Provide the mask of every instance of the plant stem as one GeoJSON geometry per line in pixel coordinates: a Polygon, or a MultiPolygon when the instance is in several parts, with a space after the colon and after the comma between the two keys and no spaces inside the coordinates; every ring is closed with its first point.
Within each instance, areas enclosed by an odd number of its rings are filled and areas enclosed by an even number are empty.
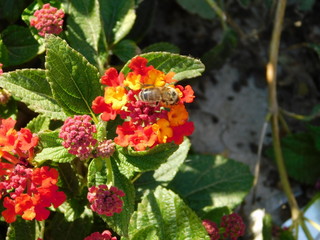
{"type": "Polygon", "coordinates": [[[211,0],[206,0],[206,1],[211,7],[215,12],[220,19],[221,21],[222,26],[224,30],[227,28],[226,21],[227,21],[227,17],[225,13],[223,11],[217,4],[215,1],[211,0]]]}
{"type": "Polygon", "coordinates": [[[269,110],[272,116],[271,117],[273,144],[277,166],[279,173],[282,186],[285,193],[288,199],[289,204],[291,209],[291,215],[293,226],[297,226],[300,215],[300,211],[296,200],[292,192],[288,178],[287,172],[285,166],[281,146],[279,132],[279,109],[277,99],[276,77],[277,71],[277,66],[279,50],[280,39],[282,27],[286,5],[286,0],[279,0],[277,3],[277,7],[274,22],[274,26],[270,45],[269,60],[266,71],[266,77],[268,85],[269,91],[269,110]]]}
{"type": "Polygon", "coordinates": [[[107,184],[108,186],[116,184],[114,182],[114,177],[112,167],[111,158],[106,158],[105,161],[106,159],[107,173],[107,184]]]}

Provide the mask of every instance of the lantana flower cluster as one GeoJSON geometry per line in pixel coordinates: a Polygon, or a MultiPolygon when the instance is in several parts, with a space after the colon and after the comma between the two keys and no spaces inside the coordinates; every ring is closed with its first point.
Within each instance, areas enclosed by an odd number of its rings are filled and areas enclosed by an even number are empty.
{"type": "Polygon", "coordinates": [[[32,168],[31,164],[34,154],[34,148],[38,143],[38,137],[32,134],[29,129],[23,128],[18,132],[13,128],[16,120],[10,119],[0,119],[0,155],[1,159],[0,166],[0,196],[3,200],[3,205],[6,209],[1,213],[7,223],[13,223],[16,219],[17,215],[21,215],[24,220],[31,220],[35,219],[39,221],[46,220],[51,212],[47,209],[52,205],[56,208],[62,204],[66,199],[66,195],[62,192],[58,191],[57,180],[58,182],[58,174],[57,170],[48,167],[32,168]]]}
{"type": "Polygon", "coordinates": [[[62,145],[69,150],[67,151],[83,160],[90,158],[101,157],[108,158],[114,153],[115,149],[115,143],[111,140],[103,140],[99,142],[98,141],[95,136],[97,130],[95,125],[91,123],[92,119],[89,115],[76,115],[73,117],[68,117],[61,128],[59,135],[59,137],[64,140],[62,145]]]}
{"type": "Polygon", "coordinates": [[[125,193],[121,190],[120,190],[116,187],[113,186],[109,187],[106,185],[102,184],[102,185],[90,187],[87,196],[87,198],[90,203],[90,208],[95,212],[101,215],[111,216],[115,213],[119,213],[122,211],[123,205],[123,201],[120,199],[125,196],[125,193]]]}
{"type": "Polygon", "coordinates": [[[104,75],[101,79],[101,83],[105,85],[104,96],[99,96],[93,101],[92,108],[95,114],[101,114],[101,119],[105,121],[114,120],[118,115],[124,120],[123,124],[118,126],[116,130],[117,136],[114,140],[115,143],[123,147],[131,146],[137,151],[141,151],[152,148],[159,144],[173,142],[177,144],[182,144],[184,136],[192,135],[194,128],[193,122],[188,121],[188,113],[184,104],[192,102],[194,98],[194,93],[191,86],[172,85],[177,81],[173,79],[175,73],[172,72],[166,73],[147,65],[148,61],[140,55],[131,60],[128,66],[132,71],[125,75],[114,68],[107,69],[104,75]],[[172,104],[168,104],[165,98],[170,96],[166,95],[165,90],[170,88],[176,93],[178,98],[176,103],[172,104]],[[141,99],[141,91],[145,91],[145,89],[151,90],[145,94],[148,99],[156,98],[153,94],[158,94],[157,101],[152,102],[145,99],[141,99]],[[161,92],[160,98],[158,92],[161,92]],[[159,91],[155,93],[153,91],[159,91]]]}
{"type": "Polygon", "coordinates": [[[84,239],[85,240],[117,240],[117,237],[113,237],[111,232],[108,230],[106,230],[101,233],[97,232],[92,233],[92,234],[84,239]]]}
{"type": "Polygon", "coordinates": [[[30,25],[35,27],[39,32],[39,35],[44,37],[46,33],[55,34],[57,35],[61,33],[63,29],[62,28],[63,25],[64,11],[51,6],[48,2],[47,4],[44,4],[40,10],[35,11],[34,16],[35,18],[30,19],[30,25]]]}
{"type": "Polygon", "coordinates": [[[224,215],[221,220],[220,227],[219,229],[218,225],[210,220],[206,219],[202,221],[202,223],[205,228],[206,229],[211,240],[222,240],[226,239],[237,240],[237,239],[245,234],[245,227],[246,227],[240,215],[236,213],[233,213],[229,215],[224,215]]]}

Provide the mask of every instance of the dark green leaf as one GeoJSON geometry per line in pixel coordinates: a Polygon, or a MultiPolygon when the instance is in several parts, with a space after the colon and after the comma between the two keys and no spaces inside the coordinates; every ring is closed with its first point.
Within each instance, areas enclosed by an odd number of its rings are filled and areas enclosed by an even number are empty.
{"type": "MultiPolygon", "coordinates": [[[[165,52],[150,52],[152,53],[141,54],[140,56],[144,57],[144,58],[148,59],[148,65],[152,65],[157,69],[162,71],[166,73],[172,72],[176,73],[173,79],[179,80],[197,77],[201,75],[205,68],[201,61],[193,58],[176,54],[165,52]]],[[[129,62],[120,70],[126,75],[130,70],[128,66],[129,62]]]]}
{"type": "Polygon", "coordinates": [[[146,193],[142,200],[138,205],[137,210],[133,215],[131,219],[129,233],[130,239],[143,239],[143,235],[145,234],[146,239],[151,239],[151,235],[155,239],[210,239],[199,218],[179,197],[179,196],[172,192],[159,186],[153,193],[153,191],[146,193]]]}
{"type": "Polygon", "coordinates": [[[107,41],[110,45],[114,44],[118,42],[126,36],[132,27],[134,23],[136,16],[134,8],[135,4],[133,0],[110,0],[106,1],[102,0],[99,0],[100,6],[101,14],[104,24],[104,30],[107,37],[107,41]]]}
{"type": "Polygon", "coordinates": [[[67,29],[66,34],[68,42],[70,46],[85,56],[90,63],[98,67],[103,67],[104,62],[107,58],[107,45],[105,36],[103,33],[99,5],[99,0],[72,0],[69,5],[68,12],[69,15],[67,19],[67,29]]]}
{"type": "Polygon", "coordinates": [[[39,49],[39,44],[34,38],[29,29],[25,27],[15,25],[11,25],[1,33],[1,38],[0,45],[5,45],[0,47],[1,50],[5,50],[7,53],[0,55],[0,61],[6,66],[12,66],[21,64],[26,62],[30,60],[35,57],[38,53],[39,49]]]}
{"type": "Polygon", "coordinates": [[[131,31],[130,32],[127,37],[129,39],[133,40],[137,42],[141,41],[151,28],[153,25],[153,21],[155,17],[155,13],[158,8],[157,7],[157,0],[151,0],[145,1],[141,0],[140,2],[141,2],[136,10],[137,14],[136,12],[137,17],[131,31]]]}
{"type": "MultiPolygon", "coordinates": [[[[177,1],[184,9],[193,14],[196,14],[206,19],[214,19],[216,14],[209,4],[208,4],[206,0],[177,0],[177,1]]],[[[214,1],[216,0],[212,0],[214,1]]]]}
{"type": "Polygon", "coordinates": [[[49,231],[48,235],[50,239],[63,239],[82,240],[87,236],[90,234],[91,229],[93,222],[93,220],[92,211],[88,210],[81,216],[83,217],[79,218],[72,222],[67,222],[63,214],[59,213],[55,213],[54,218],[48,223],[50,223],[48,227],[49,231]]]}
{"type": "Polygon", "coordinates": [[[297,5],[299,10],[305,11],[309,11],[312,10],[313,7],[316,1],[314,0],[294,0],[294,1],[297,5]]]}
{"type": "Polygon", "coordinates": [[[179,54],[180,50],[178,47],[170,43],[166,42],[159,42],[148,46],[142,50],[142,53],[155,52],[160,52],[158,51],[166,52],[175,53],[179,54]]]}
{"type": "Polygon", "coordinates": [[[209,155],[190,155],[180,169],[176,176],[170,184],[170,188],[175,189],[178,194],[186,200],[191,208],[197,211],[201,211],[205,208],[208,210],[216,208],[225,207],[232,209],[241,203],[246,195],[249,191],[252,185],[253,179],[249,167],[239,162],[225,158],[219,155],[215,156],[209,155]]]}
{"type": "Polygon", "coordinates": [[[36,236],[36,221],[27,221],[20,218],[16,218],[18,219],[13,223],[10,226],[7,233],[7,240],[32,240],[37,239],[36,236]]]}
{"type": "MultiPolygon", "coordinates": [[[[80,193],[79,184],[79,180],[74,170],[69,163],[60,163],[58,164],[59,178],[59,186],[62,191],[68,196],[69,202],[68,204],[74,209],[77,208],[79,209],[79,207],[75,207],[74,205],[78,204],[76,200],[76,199],[80,193]]],[[[87,203],[83,203],[83,205],[85,204],[87,203]]],[[[77,211],[80,212],[80,210],[77,211]]],[[[82,209],[81,212],[82,214],[82,209]]]]}
{"type": "Polygon", "coordinates": [[[201,219],[208,219],[214,222],[219,225],[223,216],[231,214],[233,212],[227,207],[218,207],[220,208],[215,208],[207,212],[202,216],[201,215],[201,219]]]}
{"type": "Polygon", "coordinates": [[[316,149],[316,150],[320,152],[320,126],[308,125],[307,128],[308,126],[308,131],[312,137],[314,141],[314,145],[316,149]]]}
{"type": "Polygon", "coordinates": [[[313,139],[310,134],[302,133],[288,136],[282,139],[282,149],[286,167],[288,172],[289,176],[301,182],[309,184],[314,184],[320,175],[320,170],[318,154],[319,154],[314,144],[315,144],[313,139]]]}
{"type": "Polygon", "coordinates": [[[94,99],[101,94],[98,70],[93,66],[80,54],[68,46],[65,41],[50,34],[46,39],[46,46],[47,52],[46,59],[47,77],[52,89],[53,95],[65,112],[70,115],[83,114],[93,114],[91,108],[91,104],[94,99]]]}
{"type": "Polygon", "coordinates": [[[222,41],[213,48],[204,54],[202,58],[201,59],[207,68],[211,69],[212,68],[216,69],[221,68],[223,64],[225,64],[226,60],[230,55],[237,45],[237,38],[236,34],[232,29],[228,29],[228,30],[224,32],[224,35],[222,41]]]}
{"type": "Polygon", "coordinates": [[[33,119],[27,124],[26,128],[30,129],[33,133],[35,133],[41,131],[48,130],[49,128],[50,123],[50,119],[45,117],[41,115],[38,115],[37,117],[33,119]]]}
{"type": "Polygon", "coordinates": [[[55,99],[53,99],[50,86],[45,77],[45,71],[40,69],[25,69],[23,70],[17,70],[13,72],[4,73],[0,77],[0,86],[10,91],[12,95],[18,98],[23,102],[26,103],[29,108],[51,119],[57,119],[64,120],[66,116],[58,104],[55,99]]]}
{"type": "Polygon", "coordinates": [[[19,19],[20,15],[22,12],[25,4],[25,0],[1,0],[0,3],[0,19],[5,19],[12,24],[13,23],[17,20],[19,19]]]}
{"type": "Polygon", "coordinates": [[[139,49],[135,42],[131,40],[122,40],[115,45],[113,49],[113,53],[123,62],[127,62],[128,61],[132,58],[139,53],[139,49]]]}

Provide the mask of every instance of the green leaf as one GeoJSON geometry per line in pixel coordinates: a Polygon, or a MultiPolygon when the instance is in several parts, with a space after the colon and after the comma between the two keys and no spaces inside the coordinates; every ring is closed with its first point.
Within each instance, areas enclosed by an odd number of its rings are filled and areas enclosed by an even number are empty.
{"type": "Polygon", "coordinates": [[[173,154],[168,157],[167,162],[163,163],[158,169],[156,169],[153,175],[154,179],[159,182],[168,182],[172,180],[173,179],[186,158],[191,145],[191,144],[188,138],[185,138],[184,142],[183,143],[179,145],[179,147],[173,154]]]}
{"type": "Polygon", "coordinates": [[[66,34],[68,42],[73,48],[85,56],[90,63],[98,67],[102,66],[107,57],[107,52],[106,39],[102,28],[99,4],[99,0],[72,0],[70,4],[68,4],[68,8],[67,29],[66,34]]]}
{"type": "Polygon", "coordinates": [[[180,50],[178,47],[173,44],[166,42],[157,42],[159,43],[152,44],[148,46],[142,50],[142,53],[155,52],[167,52],[179,54],[180,50]]]}
{"type": "MultiPolygon", "coordinates": [[[[216,15],[214,11],[211,7],[207,2],[206,0],[177,0],[177,1],[184,9],[193,14],[196,14],[203,18],[211,20],[215,18],[216,15]]],[[[216,0],[212,0],[214,1],[216,0]]]]}
{"type": "Polygon", "coordinates": [[[139,49],[135,42],[131,40],[122,40],[115,45],[113,49],[113,53],[123,62],[127,62],[128,61],[136,55],[138,54],[139,50],[139,49]]]}
{"type": "Polygon", "coordinates": [[[0,19],[5,19],[10,23],[12,24],[13,23],[19,19],[20,15],[23,10],[25,3],[25,1],[23,0],[1,0],[0,3],[0,19]]]}
{"type": "Polygon", "coordinates": [[[242,163],[229,159],[223,157],[219,155],[215,156],[209,155],[190,155],[180,169],[176,176],[170,184],[169,187],[173,189],[188,202],[191,208],[197,211],[205,210],[206,211],[216,208],[225,207],[232,209],[241,203],[251,188],[253,181],[253,177],[250,172],[249,167],[242,163]]]}
{"type": "Polygon", "coordinates": [[[123,208],[122,212],[118,214],[116,212],[112,217],[102,216],[102,217],[105,222],[107,222],[108,226],[109,226],[120,235],[126,237],[128,236],[128,229],[130,224],[130,220],[131,216],[134,211],[135,203],[135,190],[133,185],[130,180],[128,180],[125,176],[121,174],[115,162],[112,162],[112,165],[114,177],[114,186],[121,190],[126,194],[123,198],[122,196],[123,204],[123,208]]]}
{"type": "Polygon", "coordinates": [[[134,8],[135,4],[133,0],[110,0],[106,1],[102,0],[99,0],[100,4],[101,15],[104,23],[104,30],[106,34],[107,38],[107,42],[111,45],[117,43],[127,35],[131,29],[134,23],[136,16],[134,8]]]}
{"type": "Polygon", "coordinates": [[[39,115],[33,119],[27,124],[26,128],[30,129],[32,133],[33,132],[34,133],[42,131],[47,130],[49,129],[50,121],[50,119],[41,115],[39,115]]]}
{"type": "Polygon", "coordinates": [[[58,131],[54,131],[56,132],[47,132],[39,133],[40,143],[43,148],[41,152],[36,154],[34,161],[41,163],[48,160],[52,160],[52,161],[61,163],[70,162],[75,158],[75,156],[69,153],[67,149],[62,146],[62,142],[63,140],[58,137],[58,131]]]}
{"type": "Polygon", "coordinates": [[[134,171],[139,172],[143,172],[157,169],[162,163],[166,162],[170,155],[178,149],[178,145],[171,143],[167,143],[165,144],[161,144],[149,150],[145,151],[135,151],[131,149],[127,148],[117,147],[118,153],[117,157],[120,161],[120,170],[124,175],[126,171],[126,166],[133,167],[134,171]]]}
{"type": "Polygon", "coordinates": [[[204,54],[202,58],[201,59],[207,68],[211,69],[212,68],[216,69],[220,68],[225,64],[226,60],[230,55],[237,45],[237,36],[235,32],[231,29],[228,29],[228,30],[224,32],[224,35],[222,41],[213,48],[204,54]]]}
{"type": "Polygon", "coordinates": [[[6,56],[3,60],[1,55],[0,61],[6,66],[12,66],[21,64],[26,62],[32,59],[38,54],[39,46],[38,42],[34,38],[29,29],[25,27],[15,25],[11,25],[3,31],[2,30],[1,36],[2,42],[1,40],[0,45],[4,45],[7,52],[6,56]]]}
{"type": "Polygon", "coordinates": [[[108,179],[107,178],[107,171],[106,160],[101,158],[94,158],[90,163],[88,169],[88,173],[87,177],[88,181],[88,185],[89,187],[93,186],[104,185],[102,184],[107,184],[108,179]]]}
{"type": "Polygon", "coordinates": [[[46,59],[47,77],[52,89],[53,96],[59,103],[66,113],[70,115],[83,114],[93,114],[91,110],[91,104],[94,99],[101,94],[98,70],[93,66],[80,54],[68,46],[65,41],[50,34],[46,39],[46,46],[47,52],[46,59]]]}
{"type": "MultiPolygon", "coordinates": [[[[201,75],[205,68],[201,61],[193,58],[176,54],[165,52],[150,52],[152,53],[141,54],[140,56],[144,57],[144,58],[148,59],[148,65],[152,65],[157,69],[162,71],[166,73],[172,72],[176,73],[173,79],[179,80],[193,78],[201,75]]],[[[121,71],[126,74],[131,70],[128,66],[129,62],[128,61],[121,71]]]]}
{"type": "Polygon", "coordinates": [[[143,235],[145,234],[146,239],[168,239],[172,240],[179,239],[210,239],[200,220],[196,214],[184,203],[180,197],[171,191],[159,186],[156,190],[145,194],[142,200],[138,205],[137,210],[133,215],[130,222],[129,235],[131,239],[143,239],[143,235]],[[150,238],[155,236],[156,234],[157,238],[150,238]]]}
{"type": "Polygon", "coordinates": [[[289,176],[300,182],[308,184],[314,184],[317,179],[319,178],[320,174],[319,157],[318,159],[319,152],[315,146],[314,140],[310,134],[306,133],[301,133],[297,134],[294,134],[281,139],[282,146],[282,150],[285,163],[289,176]]]}
{"type": "Polygon", "coordinates": [[[93,220],[92,211],[88,210],[83,213],[81,217],[72,222],[68,222],[65,218],[63,214],[57,212],[51,220],[47,228],[49,229],[48,236],[50,236],[50,239],[63,239],[82,240],[89,235],[93,224],[93,220]]]}
{"type": "Polygon", "coordinates": [[[81,217],[81,214],[85,211],[83,210],[87,210],[85,207],[87,203],[87,199],[85,197],[85,201],[81,202],[80,202],[75,199],[71,199],[67,201],[66,201],[61,205],[59,207],[59,212],[63,213],[65,217],[66,221],[71,222],[75,221],[76,219],[81,217]]]}
{"type": "Polygon", "coordinates": [[[7,240],[32,240],[36,239],[36,221],[27,221],[20,218],[17,218],[17,219],[14,223],[10,224],[7,234],[7,240]]]}
{"type": "Polygon", "coordinates": [[[12,95],[18,98],[23,102],[27,104],[30,109],[52,119],[58,119],[63,120],[67,117],[62,111],[61,107],[58,104],[55,99],[53,99],[50,86],[45,77],[45,71],[40,69],[26,69],[22,70],[17,70],[13,72],[3,73],[0,77],[0,87],[4,88],[10,91],[12,95]]]}
{"type": "MultiPolygon", "coordinates": [[[[75,215],[79,215],[78,214],[83,212],[83,210],[81,207],[77,206],[79,204],[78,200],[79,196],[84,197],[80,195],[80,183],[75,171],[71,166],[69,163],[59,163],[57,169],[58,167],[59,175],[59,187],[68,197],[68,206],[69,204],[76,213],[72,213],[75,215]]],[[[83,206],[87,203],[86,198],[82,198],[82,206],[83,206]]],[[[68,222],[72,216],[68,215],[65,216],[69,219],[68,222]]],[[[79,164],[80,165],[83,163],[79,164]]]]}

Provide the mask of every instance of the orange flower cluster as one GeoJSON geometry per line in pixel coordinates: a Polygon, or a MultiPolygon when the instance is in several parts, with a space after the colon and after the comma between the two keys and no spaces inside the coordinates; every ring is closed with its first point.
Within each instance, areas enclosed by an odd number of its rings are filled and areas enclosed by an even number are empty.
{"type": "Polygon", "coordinates": [[[14,128],[16,121],[11,118],[7,119],[0,119],[0,157],[14,164],[16,164],[22,161],[29,161],[29,162],[33,159],[34,155],[34,148],[38,143],[39,138],[35,135],[28,129],[24,128],[20,129],[20,131],[16,131],[14,128]]]}
{"type": "Polygon", "coordinates": [[[0,155],[1,159],[0,164],[0,198],[3,198],[3,204],[6,209],[1,213],[7,223],[11,223],[15,221],[17,215],[21,215],[24,220],[31,220],[35,219],[40,221],[48,218],[50,212],[47,208],[51,206],[57,207],[63,203],[66,199],[65,193],[57,191],[58,172],[54,169],[48,167],[32,168],[32,160],[34,156],[34,149],[38,143],[39,138],[31,133],[30,129],[23,128],[18,131],[14,129],[15,119],[0,119],[0,155]]]}
{"type": "Polygon", "coordinates": [[[142,151],[163,143],[173,142],[177,144],[182,144],[184,136],[192,135],[194,128],[193,122],[188,122],[188,113],[184,105],[193,101],[194,97],[194,93],[190,85],[184,87],[180,85],[174,86],[175,81],[172,77],[176,74],[172,72],[166,73],[156,69],[152,66],[147,66],[148,60],[139,56],[132,59],[128,66],[132,71],[125,76],[122,72],[118,73],[116,69],[112,68],[107,69],[104,76],[101,79],[101,83],[106,85],[104,95],[98,97],[93,101],[92,106],[93,111],[97,114],[101,114],[101,119],[105,121],[114,120],[118,114],[125,122],[116,128],[116,133],[119,135],[114,139],[115,143],[123,147],[131,146],[137,151],[142,151]]]}

